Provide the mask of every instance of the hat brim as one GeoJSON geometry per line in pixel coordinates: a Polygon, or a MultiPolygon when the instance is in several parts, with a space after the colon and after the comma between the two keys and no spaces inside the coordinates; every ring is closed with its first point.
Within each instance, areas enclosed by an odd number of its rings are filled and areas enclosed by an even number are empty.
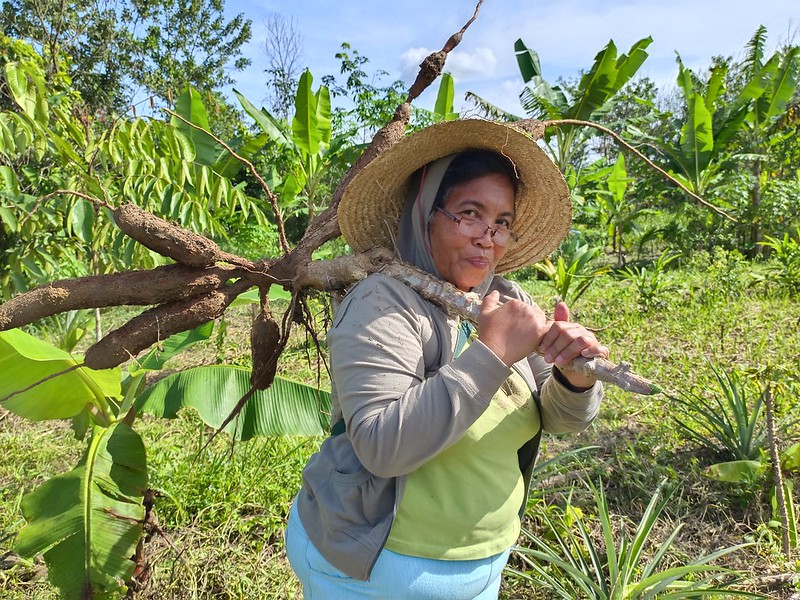
{"type": "Polygon", "coordinates": [[[354,251],[361,252],[378,247],[394,248],[399,220],[405,204],[407,188],[411,175],[424,165],[447,155],[471,149],[484,149],[493,151],[510,158],[520,178],[515,201],[516,214],[513,229],[520,239],[509,247],[496,269],[499,274],[515,270],[541,260],[554,250],[569,232],[572,210],[568,186],[558,168],[527,133],[509,124],[473,119],[439,123],[414,133],[392,146],[376,158],[354,177],[343,194],[338,210],[338,220],[342,234],[354,251]]]}

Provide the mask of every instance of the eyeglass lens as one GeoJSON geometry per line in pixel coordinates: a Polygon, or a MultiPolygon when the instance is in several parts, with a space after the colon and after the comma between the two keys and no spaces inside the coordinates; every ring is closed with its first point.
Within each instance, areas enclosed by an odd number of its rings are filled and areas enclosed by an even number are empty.
{"type": "Polygon", "coordinates": [[[508,229],[500,227],[493,228],[482,221],[471,217],[461,217],[458,226],[463,235],[474,237],[484,236],[487,230],[491,232],[491,236],[496,244],[503,246],[507,245],[511,238],[511,233],[508,229]]]}

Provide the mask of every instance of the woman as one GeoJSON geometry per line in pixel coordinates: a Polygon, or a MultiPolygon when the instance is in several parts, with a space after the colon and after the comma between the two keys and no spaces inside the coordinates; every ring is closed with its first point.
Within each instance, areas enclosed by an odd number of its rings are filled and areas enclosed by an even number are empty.
{"type": "Polygon", "coordinates": [[[339,221],[344,237],[356,252],[379,246],[394,247],[401,258],[483,299],[476,333],[396,280],[378,273],[357,284],[339,305],[328,337],[333,387],[333,433],[309,461],[287,528],[287,555],[303,585],[305,600],[328,598],[497,598],[503,568],[518,534],[541,430],[560,432],[583,430],[596,416],[603,393],[599,382],[558,368],[578,356],[607,356],[607,351],[586,328],[568,321],[568,308],[560,303],[551,322],[517,285],[495,275],[537,261],[553,251],[568,231],[571,211],[567,186],[555,166],[526,134],[508,126],[475,119],[438,124],[409,136],[372,161],[349,185],[340,204],[339,221]]]}

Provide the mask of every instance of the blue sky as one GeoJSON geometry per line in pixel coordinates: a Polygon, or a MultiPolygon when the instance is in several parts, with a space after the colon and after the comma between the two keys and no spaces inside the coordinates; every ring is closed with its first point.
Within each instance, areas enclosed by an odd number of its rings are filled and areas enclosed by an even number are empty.
{"type": "MultiPolygon", "coordinates": [[[[476,21],[467,30],[460,45],[451,54],[445,67],[455,77],[456,107],[468,90],[504,109],[521,115],[517,97],[523,86],[512,48],[518,37],[540,54],[544,77],[553,84],[559,76],[572,77],[590,67],[596,54],[612,39],[621,54],[640,38],[653,36],[648,58],[640,72],[662,85],[671,85],[677,73],[675,52],[679,52],[685,65],[695,70],[705,70],[714,54],[739,57],[760,23],[767,27],[769,49],[788,39],[800,44],[800,1],[791,0],[607,0],[598,3],[585,0],[542,1],[528,0],[485,0],[476,21]]],[[[311,69],[316,86],[324,74],[338,74],[339,63],[334,56],[344,41],[370,60],[368,72],[383,68],[392,78],[412,82],[421,59],[431,51],[440,49],[449,36],[460,29],[473,14],[476,2],[472,0],[252,0],[227,0],[226,13],[242,13],[253,22],[253,39],[244,51],[254,64],[244,72],[235,74],[237,89],[258,105],[266,95],[264,68],[265,19],[271,11],[293,19],[303,39],[303,64],[311,69]]],[[[415,102],[419,107],[432,108],[433,91],[415,102]]]]}

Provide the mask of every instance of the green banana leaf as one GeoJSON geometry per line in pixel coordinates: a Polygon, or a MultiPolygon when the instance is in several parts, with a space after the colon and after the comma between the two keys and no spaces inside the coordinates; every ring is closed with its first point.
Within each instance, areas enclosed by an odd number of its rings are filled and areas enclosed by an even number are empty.
{"type": "Polygon", "coordinates": [[[249,116],[254,119],[257,125],[269,136],[270,140],[281,146],[285,146],[290,143],[280,123],[270,114],[264,109],[258,109],[244,96],[235,89],[233,91],[239,100],[242,107],[249,116]]]}
{"type": "Polygon", "coordinates": [[[68,473],[52,478],[24,497],[21,504],[23,514],[28,524],[19,532],[14,549],[22,556],[31,557],[43,552],[50,581],[59,587],[64,598],[100,597],[119,589],[122,583],[130,578],[135,566],[131,558],[141,537],[144,518],[143,494],[148,484],[145,449],[141,439],[131,428],[120,422],[108,428],[95,427],[90,445],[78,465],[68,473]]]}
{"type": "Polygon", "coordinates": [[[449,121],[458,119],[459,114],[454,111],[454,84],[453,77],[448,73],[443,73],[441,79],[434,110],[434,114],[438,116],[442,120],[449,121]]]}
{"type": "Polygon", "coordinates": [[[18,415],[31,420],[60,419],[73,417],[81,412],[87,404],[93,404],[107,414],[106,397],[121,397],[121,374],[119,368],[99,371],[81,367],[60,375],[56,375],[79,364],[70,354],[17,329],[0,332],[0,406],[18,415]]]}
{"type": "Polygon", "coordinates": [[[613,41],[609,41],[608,45],[595,57],[595,61],[589,72],[582,77],[579,86],[581,93],[574,104],[567,113],[568,118],[591,120],[601,111],[606,109],[606,105],[635,74],[644,62],[648,56],[646,49],[652,42],[652,38],[648,37],[639,40],[632,46],[628,55],[624,54],[617,57],[617,49],[613,41]]]}
{"type": "MultiPolygon", "coordinates": [[[[232,178],[242,170],[245,166],[243,162],[232,155],[228,150],[224,150],[219,156],[213,166],[213,170],[223,177],[232,178]]],[[[266,133],[261,133],[246,142],[235,150],[238,155],[248,160],[269,142],[270,138],[266,133]]],[[[233,148],[236,148],[235,144],[231,144],[233,148]]]]}
{"type": "MultiPolygon", "coordinates": [[[[242,367],[220,365],[193,368],[167,377],[147,389],[136,399],[135,406],[138,412],[146,412],[158,417],[174,418],[182,407],[193,407],[205,423],[211,427],[219,428],[232,411],[238,402],[250,390],[250,370],[242,367]]],[[[242,409],[239,415],[226,426],[224,431],[238,440],[247,440],[256,436],[309,435],[322,435],[328,431],[330,407],[330,394],[311,386],[282,378],[276,377],[272,385],[267,390],[255,392],[242,409]]]]}
{"type": "Polygon", "coordinates": [[[763,70],[769,75],[769,86],[766,93],[756,100],[755,112],[757,110],[759,122],[768,122],[783,114],[785,108],[792,98],[797,88],[798,80],[800,76],[800,48],[793,47],[785,54],[782,65],[778,65],[778,54],[774,55],[763,70]],[[774,63],[774,69],[768,68],[774,63]]]}
{"type": "MultiPolygon", "coordinates": [[[[256,304],[260,304],[260,292],[256,287],[239,295],[231,304],[231,308],[248,305],[256,304]]],[[[290,292],[283,288],[277,285],[272,285],[269,290],[269,298],[270,302],[281,301],[290,301],[292,296],[290,292]]]]}
{"type": "Polygon", "coordinates": [[[197,342],[209,339],[213,331],[215,322],[210,321],[191,330],[175,334],[169,337],[161,343],[159,347],[154,348],[147,353],[135,366],[135,371],[144,370],[160,370],[168,360],[188,347],[197,342]]]}
{"type": "Polygon", "coordinates": [[[535,77],[542,77],[540,58],[536,52],[525,45],[522,39],[516,39],[514,46],[514,50],[517,60],[519,69],[525,83],[529,82],[535,77]]]}
{"type": "Polygon", "coordinates": [[[295,114],[292,120],[293,139],[297,147],[307,155],[315,155],[319,153],[321,144],[329,142],[331,129],[330,118],[330,107],[329,96],[324,96],[328,101],[328,114],[324,115],[324,106],[319,106],[323,88],[327,93],[327,88],[321,87],[319,97],[312,92],[313,77],[307,69],[301,76],[295,100],[295,114]]]}
{"type": "Polygon", "coordinates": [[[752,481],[761,476],[767,470],[767,465],[758,460],[738,460],[710,465],[707,469],[706,473],[709,477],[718,481],[736,483],[752,481]]]}
{"type": "Polygon", "coordinates": [[[214,165],[223,148],[205,131],[210,131],[210,126],[206,109],[200,97],[199,92],[190,86],[176,99],[175,113],[190,122],[206,130],[200,131],[175,117],[171,117],[171,124],[189,138],[194,143],[196,155],[195,161],[201,165],[210,166],[214,165]]]}
{"type": "Polygon", "coordinates": [[[680,143],[680,149],[683,160],[683,166],[690,179],[697,180],[702,172],[708,167],[713,156],[714,144],[712,116],[702,95],[694,90],[694,77],[690,70],[684,68],[679,58],[680,73],[678,78],[680,86],[684,92],[687,104],[687,111],[686,120],[681,130],[680,143]]]}

